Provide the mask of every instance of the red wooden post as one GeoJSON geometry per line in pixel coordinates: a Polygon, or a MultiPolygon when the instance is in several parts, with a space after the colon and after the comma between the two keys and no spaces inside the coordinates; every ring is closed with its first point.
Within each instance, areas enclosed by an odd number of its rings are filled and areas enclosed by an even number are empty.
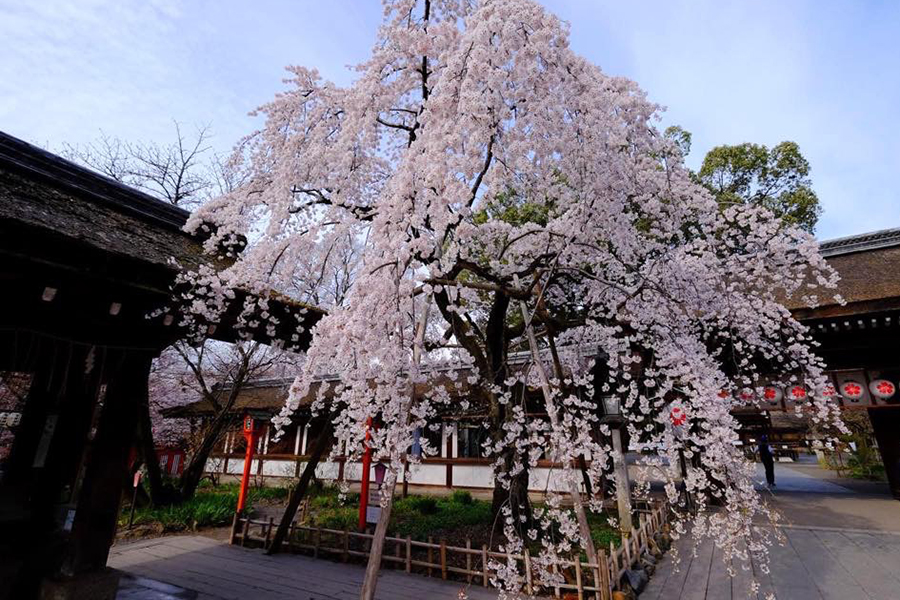
{"type": "Polygon", "coordinates": [[[371,450],[367,442],[372,438],[369,430],[372,425],[372,418],[368,417],[366,427],[366,447],[363,455],[362,468],[362,475],[360,497],[359,522],[358,527],[361,532],[365,530],[367,521],[367,513],[369,489],[371,460],[371,450]]]}
{"type": "Polygon", "coordinates": [[[245,414],[243,420],[243,431],[247,444],[244,466],[237,507],[238,513],[242,512],[245,506],[246,497],[248,488],[251,465],[257,440],[258,430],[254,418],[249,414],[245,414]]]}

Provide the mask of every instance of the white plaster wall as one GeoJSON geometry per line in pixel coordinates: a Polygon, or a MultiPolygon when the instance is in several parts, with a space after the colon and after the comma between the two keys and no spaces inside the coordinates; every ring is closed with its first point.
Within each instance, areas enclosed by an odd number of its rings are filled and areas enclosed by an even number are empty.
{"type": "MultiPolygon", "coordinates": [[[[439,485],[446,485],[446,465],[442,464],[421,464],[411,468],[407,477],[408,482],[414,484],[439,485]]],[[[400,480],[402,484],[402,474],[400,480]]]]}
{"type": "Polygon", "coordinates": [[[296,465],[295,461],[271,459],[266,459],[263,461],[262,474],[268,476],[293,477],[295,474],[296,465]]]}
{"type": "MultiPolygon", "coordinates": [[[[229,460],[228,465],[227,473],[232,474],[242,475],[243,471],[244,465],[245,460],[241,459],[232,459],[234,460],[229,460]]],[[[251,474],[256,474],[258,469],[258,459],[254,459],[251,464],[251,474]]]]}
{"type": "Polygon", "coordinates": [[[221,472],[224,464],[224,459],[220,458],[208,458],[204,468],[205,472],[214,473],[221,472]]]}
{"type": "MultiPolygon", "coordinates": [[[[324,461],[319,463],[316,468],[316,476],[321,479],[331,480],[335,480],[338,478],[339,470],[339,463],[330,461],[324,461]]],[[[302,464],[300,469],[304,468],[306,463],[302,464]]]]}
{"type": "Polygon", "coordinates": [[[493,472],[490,465],[463,465],[455,464],[453,467],[453,487],[489,488],[493,488],[493,472]]]}

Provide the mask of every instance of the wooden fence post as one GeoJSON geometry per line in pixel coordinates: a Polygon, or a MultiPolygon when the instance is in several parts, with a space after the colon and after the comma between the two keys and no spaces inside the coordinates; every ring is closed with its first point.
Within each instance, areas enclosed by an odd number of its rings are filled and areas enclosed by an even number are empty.
{"type": "Polygon", "coordinates": [[[314,533],[313,540],[314,544],[313,553],[314,558],[318,558],[319,548],[321,540],[321,529],[317,528],[314,533]]]}
{"type": "Polygon", "coordinates": [[[411,554],[412,554],[411,540],[410,536],[406,536],[406,572],[411,574],[412,562],[412,558],[411,554]]]}
{"type": "Polygon", "coordinates": [[[402,542],[398,541],[395,541],[395,556],[398,560],[394,562],[394,568],[397,569],[403,568],[401,566],[401,555],[402,551],[401,546],[402,542]]]}
{"type": "Polygon", "coordinates": [[[482,560],[483,582],[483,586],[486,587],[489,585],[488,562],[488,550],[486,545],[482,545],[482,560]]]}
{"type": "MultiPolygon", "coordinates": [[[[470,585],[473,578],[471,573],[472,567],[471,553],[466,551],[466,559],[467,581],[470,585]]],[[[466,549],[471,551],[471,540],[468,536],[466,539],[466,549]]]]}
{"type": "Polygon", "coordinates": [[[607,554],[605,550],[601,548],[598,551],[598,566],[596,574],[597,587],[601,590],[598,594],[598,597],[602,600],[608,600],[611,594],[611,590],[609,584],[609,572],[608,567],[607,554]]]}
{"type": "Polygon", "coordinates": [[[289,529],[288,536],[288,551],[292,551],[295,541],[295,537],[296,521],[292,521],[289,529]]]}
{"type": "Polygon", "coordinates": [[[345,526],[343,534],[343,545],[342,562],[347,563],[349,559],[349,540],[350,542],[349,534],[349,530],[345,526]]]}
{"type": "Polygon", "coordinates": [[[432,549],[433,540],[433,536],[427,536],[427,543],[429,544],[427,548],[427,562],[429,566],[427,568],[427,574],[430,578],[432,575],[433,553],[433,547],[432,549]]]}
{"type": "Polygon", "coordinates": [[[440,544],[440,557],[441,575],[442,579],[447,580],[446,550],[446,543],[444,539],[441,539],[440,544]]]}
{"type": "Polygon", "coordinates": [[[229,544],[234,545],[236,538],[237,528],[239,520],[237,511],[235,513],[233,519],[229,544]]]}

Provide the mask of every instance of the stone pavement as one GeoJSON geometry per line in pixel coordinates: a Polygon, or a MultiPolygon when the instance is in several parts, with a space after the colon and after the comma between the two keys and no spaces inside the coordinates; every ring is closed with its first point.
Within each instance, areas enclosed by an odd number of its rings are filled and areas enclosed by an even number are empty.
{"type": "Polygon", "coordinates": [[[900,534],[817,528],[780,528],[785,537],[783,544],[776,544],[770,551],[770,573],[764,573],[758,564],[753,564],[751,570],[744,571],[735,563],[736,577],[730,578],[722,561],[721,552],[710,543],[703,543],[694,557],[687,539],[679,543],[681,562],[676,571],[671,555],[665,557],[639,600],[739,600],[747,598],[764,600],[770,593],[779,600],[900,600],[900,534]],[[759,593],[751,593],[751,582],[755,577],[759,584],[759,593]]]}
{"type": "MultiPolygon", "coordinates": [[[[685,539],[678,544],[681,562],[676,571],[671,555],[664,558],[640,600],[716,600],[765,599],[771,593],[779,600],[900,600],[900,503],[890,497],[886,484],[879,495],[879,484],[858,485],[851,481],[843,481],[812,465],[776,463],[776,488],[763,492],[765,501],[782,515],[785,526],[780,528],[785,540],[770,550],[770,572],[765,574],[757,563],[745,571],[735,563],[736,577],[729,577],[720,551],[707,542],[702,544],[693,556],[690,540],[685,539]],[[759,594],[749,591],[754,577],[759,584],[759,594]]],[[[765,490],[763,469],[760,464],[757,488],[765,490]]]]}
{"type": "MultiPolygon", "coordinates": [[[[143,594],[132,585],[129,589],[120,591],[120,599],[152,599],[164,600],[195,597],[199,600],[357,600],[364,573],[364,566],[337,563],[298,555],[283,555],[267,556],[260,551],[233,546],[221,541],[199,536],[176,536],[116,545],[111,549],[108,566],[125,572],[138,578],[146,578],[183,589],[168,587],[168,594],[160,588],[153,589],[153,582],[136,583],[147,590],[143,594]]],[[[497,593],[479,586],[439,580],[392,570],[383,570],[380,576],[376,597],[385,600],[456,600],[463,588],[471,600],[494,600],[497,593]]]]}

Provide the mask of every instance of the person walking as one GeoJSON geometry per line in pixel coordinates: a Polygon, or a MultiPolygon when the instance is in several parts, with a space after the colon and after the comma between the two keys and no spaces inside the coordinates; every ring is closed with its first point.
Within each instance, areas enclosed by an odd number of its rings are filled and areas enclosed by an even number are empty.
{"type": "Polygon", "coordinates": [[[758,451],[760,459],[764,466],[765,470],[766,479],[769,487],[775,487],[774,466],[774,457],[770,446],[769,445],[767,435],[762,435],[759,440],[758,445],[758,451]]]}

